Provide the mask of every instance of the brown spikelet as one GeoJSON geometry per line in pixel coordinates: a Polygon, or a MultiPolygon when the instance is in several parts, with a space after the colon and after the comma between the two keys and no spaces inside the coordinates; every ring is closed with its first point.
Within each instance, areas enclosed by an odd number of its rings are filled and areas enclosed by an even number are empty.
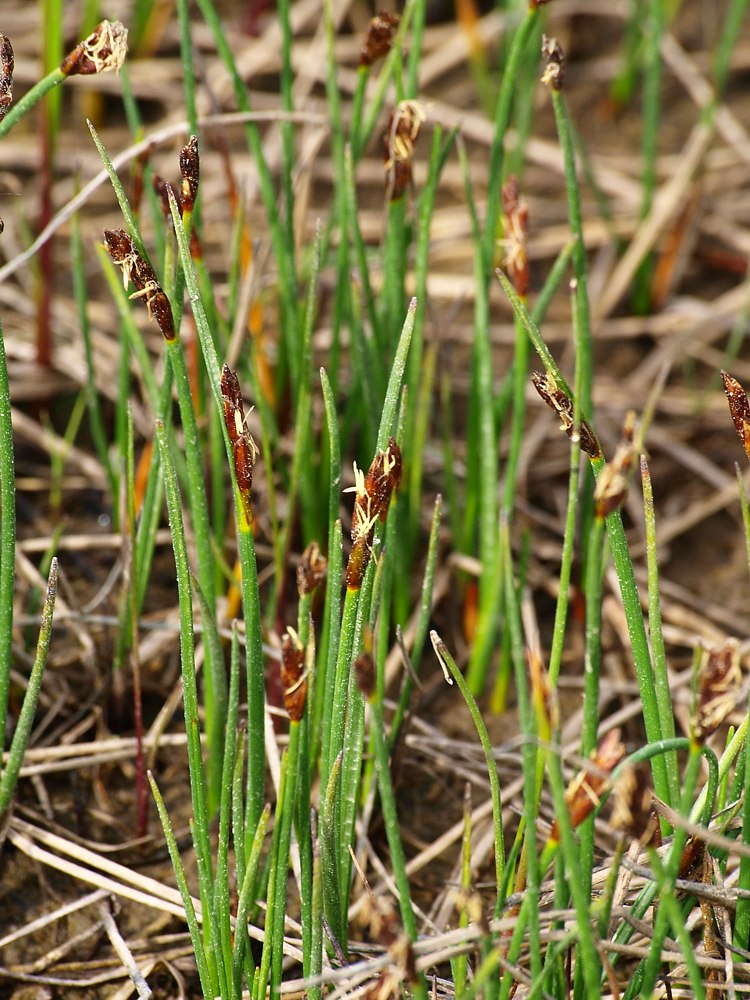
{"type": "Polygon", "coordinates": [[[394,37],[400,21],[399,15],[386,12],[380,12],[371,19],[367,32],[360,51],[359,60],[359,67],[368,67],[388,53],[392,46],[394,37]]]}
{"type": "Polygon", "coordinates": [[[748,458],[750,459],[750,405],[746,394],[741,384],[723,370],[721,373],[732,419],[741,442],[748,458]]]}
{"type": "Polygon", "coordinates": [[[199,185],[200,171],[200,162],[198,140],[196,136],[192,135],[188,143],[180,151],[179,163],[182,180],[181,189],[181,204],[183,212],[192,212],[194,207],[199,185]]]}
{"type": "Polygon", "coordinates": [[[402,458],[401,451],[395,439],[391,438],[385,450],[376,454],[366,475],[354,464],[355,486],[348,490],[356,493],[352,517],[351,534],[353,545],[346,571],[347,588],[356,589],[360,586],[369,559],[376,524],[385,520],[393,493],[399,487],[402,471],[402,458]]]}
{"type": "Polygon", "coordinates": [[[299,596],[310,595],[326,577],[327,571],[327,560],[322,554],[317,541],[311,541],[304,551],[297,569],[297,584],[299,596]]]}
{"type": "Polygon", "coordinates": [[[559,723],[557,698],[553,689],[550,684],[547,671],[538,654],[535,650],[527,649],[526,656],[533,706],[537,721],[537,728],[540,739],[549,741],[553,733],[557,730],[559,723]]]}
{"type": "Polygon", "coordinates": [[[370,699],[375,692],[375,668],[372,656],[368,651],[363,651],[356,659],[354,663],[354,670],[356,683],[359,690],[365,699],[370,699]]]}
{"type": "Polygon", "coordinates": [[[614,805],[610,820],[612,827],[621,830],[630,840],[637,840],[644,845],[651,840],[656,830],[657,819],[653,806],[653,795],[650,783],[650,766],[643,762],[637,765],[625,767],[615,784],[613,789],[614,805]]]}
{"type": "Polygon", "coordinates": [[[596,516],[603,519],[622,505],[627,495],[629,474],[633,463],[634,453],[635,413],[631,411],[627,414],[623,430],[623,436],[612,461],[603,468],[598,480],[594,495],[596,516]]]}
{"type": "Polygon", "coordinates": [[[423,106],[415,100],[406,100],[399,103],[391,113],[383,137],[383,152],[386,180],[386,186],[390,200],[394,201],[401,197],[411,183],[412,173],[412,162],[415,144],[422,124],[426,117],[423,106]]]}
{"type": "Polygon", "coordinates": [[[245,414],[243,400],[237,375],[225,364],[222,369],[221,385],[225,424],[232,447],[235,474],[244,512],[248,522],[252,521],[251,491],[254,463],[258,450],[254,440],[245,425],[245,414]]]}
{"type": "MultiPolygon", "coordinates": [[[[538,393],[544,401],[559,417],[561,424],[561,428],[572,441],[576,439],[573,402],[565,392],[559,388],[555,379],[551,372],[531,372],[531,379],[538,393]]],[[[581,417],[581,424],[577,435],[579,446],[592,460],[601,457],[601,448],[592,428],[586,419],[581,417]]]]}
{"type": "Polygon", "coordinates": [[[546,64],[541,80],[546,85],[550,85],[555,91],[559,91],[563,88],[565,73],[565,60],[562,48],[557,39],[543,34],[541,52],[546,64]]]}
{"type": "Polygon", "coordinates": [[[0,122],[5,116],[13,103],[12,90],[14,66],[14,53],[12,45],[8,37],[0,33],[0,122]]]}
{"type": "Polygon", "coordinates": [[[128,31],[121,22],[103,20],[91,34],[66,55],[59,67],[64,76],[85,75],[92,75],[114,70],[119,71],[124,63],[127,52],[128,31]]]}
{"type": "Polygon", "coordinates": [[[717,729],[736,705],[741,684],[741,675],[738,642],[731,638],[722,646],[712,649],[705,653],[699,670],[692,733],[694,739],[702,743],[717,729]]]}
{"type": "Polygon", "coordinates": [[[285,709],[291,721],[297,723],[301,721],[304,711],[307,689],[307,682],[306,673],[304,669],[305,651],[297,634],[292,628],[288,628],[282,637],[280,677],[285,709]]]}
{"type": "Polygon", "coordinates": [[[503,264],[519,297],[526,298],[529,287],[529,271],[527,250],[528,210],[526,203],[521,199],[519,182],[515,176],[509,176],[502,189],[503,207],[503,220],[504,236],[502,242],[504,253],[503,264]]]}
{"type": "Polygon", "coordinates": [[[131,238],[124,230],[104,230],[105,247],[115,263],[121,268],[125,289],[131,282],[136,290],[130,297],[134,299],[143,298],[150,318],[155,318],[166,340],[173,341],[175,337],[174,321],[170,303],[159,283],[151,266],[143,257],[135,246],[131,238]]]}
{"type": "MultiPolygon", "coordinates": [[[[591,755],[589,767],[582,769],[572,780],[566,792],[566,797],[571,825],[575,828],[586,819],[599,804],[602,794],[609,784],[609,775],[625,754],[625,748],[621,741],[619,727],[606,734],[591,755]]],[[[559,821],[555,820],[550,837],[554,840],[559,840],[559,821]]]]}

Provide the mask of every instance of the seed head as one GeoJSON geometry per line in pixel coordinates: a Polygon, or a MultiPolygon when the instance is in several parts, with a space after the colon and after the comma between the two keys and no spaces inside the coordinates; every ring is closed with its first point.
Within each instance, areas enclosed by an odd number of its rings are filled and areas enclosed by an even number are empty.
{"type": "Polygon", "coordinates": [[[156,320],[166,340],[173,341],[175,337],[174,321],[170,303],[159,283],[154,271],[135,246],[131,238],[124,230],[104,230],[104,238],[106,250],[122,271],[124,288],[132,283],[136,290],[130,297],[133,299],[142,298],[146,305],[149,317],[156,320]]]}
{"type": "Polygon", "coordinates": [[[557,39],[543,34],[541,53],[547,65],[541,78],[542,83],[551,86],[553,90],[560,91],[564,85],[565,67],[565,60],[563,51],[557,39]]]}
{"type": "Polygon", "coordinates": [[[583,416],[576,436],[573,403],[569,396],[559,388],[552,372],[532,372],[531,379],[538,393],[544,401],[559,417],[561,424],[561,428],[571,440],[577,440],[582,450],[593,459],[601,457],[601,448],[594,432],[587,420],[583,416]]]}
{"type": "Polygon", "coordinates": [[[527,251],[528,211],[527,204],[521,199],[519,182],[515,176],[510,176],[505,183],[502,190],[504,216],[503,220],[504,234],[502,245],[504,252],[504,266],[519,297],[524,298],[528,295],[529,281],[529,272],[527,251]]]}
{"type": "MultiPolygon", "coordinates": [[[[609,775],[625,754],[625,748],[621,741],[619,729],[612,729],[601,741],[590,757],[590,764],[579,772],[571,782],[566,792],[566,800],[572,826],[576,827],[586,819],[599,804],[602,795],[609,783],[609,775]]],[[[552,840],[559,840],[558,820],[554,821],[551,836],[552,840]]]]}
{"type": "Polygon", "coordinates": [[[723,370],[721,373],[732,419],[746,454],[750,460],[750,405],[746,394],[741,384],[723,370]]]}
{"type": "Polygon", "coordinates": [[[647,763],[643,762],[637,765],[625,767],[613,788],[614,804],[610,822],[615,829],[619,829],[630,839],[640,841],[643,846],[650,841],[656,830],[657,820],[653,807],[653,795],[649,779],[650,769],[647,763]]]}
{"type": "Polygon", "coordinates": [[[359,61],[359,67],[368,67],[384,56],[390,51],[396,31],[400,22],[400,16],[387,12],[380,12],[372,18],[360,52],[359,61]]]}
{"type": "Polygon", "coordinates": [[[317,541],[312,541],[307,546],[303,554],[297,569],[297,584],[300,597],[312,594],[320,583],[327,577],[327,560],[322,554],[317,541]]]}
{"type": "Polygon", "coordinates": [[[623,430],[623,437],[617,449],[613,460],[604,467],[598,479],[594,495],[596,516],[603,519],[621,506],[627,496],[628,478],[635,452],[634,443],[635,413],[631,411],[627,414],[623,430]]]}
{"type": "Polygon", "coordinates": [[[737,640],[730,639],[723,646],[714,648],[705,653],[699,670],[692,727],[692,735],[697,742],[702,743],[715,732],[737,703],[741,681],[741,673],[737,640]]]}
{"type": "Polygon", "coordinates": [[[284,706],[291,721],[297,723],[301,721],[304,711],[307,688],[307,676],[304,669],[305,651],[296,632],[290,627],[283,635],[282,640],[280,672],[284,706]]]}
{"type": "Polygon", "coordinates": [[[12,104],[12,90],[14,66],[14,54],[12,44],[7,36],[0,34],[0,121],[5,117],[12,104]]]}
{"type": "Polygon", "coordinates": [[[383,151],[387,190],[391,201],[398,200],[408,188],[412,178],[412,161],[415,145],[422,123],[427,119],[423,105],[413,100],[406,100],[399,103],[391,113],[383,137],[383,151]]]}
{"type": "Polygon", "coordinates": [[[252,521],[251,491],[254,464],[258,450],[253,438],[246,428],[244,405],[237,375],[225,364],[222,369],[221,382],[222,397],[225,423],[232,448],[235,474],[245,516],[248,522],[252,521]]]}
{"type": "Polygon", "coordinates": [[[119,72],[123,65],[127,52],[128,31],[121,22],[104,20],[94,30],[90,35],[67,54],[60,65],[60,70],[64,76],[83,75],[93,75],[114,70],[119,72]]]}
{"type": "Polygon", "coordinates": [[[181,149],[179,160],[182,179],[181,192],[181,204],[183,212],[192,212],[194,207],[199,185],[200,171],[200,160],[197,136],[193,135],[186,146],[181,149]]]}

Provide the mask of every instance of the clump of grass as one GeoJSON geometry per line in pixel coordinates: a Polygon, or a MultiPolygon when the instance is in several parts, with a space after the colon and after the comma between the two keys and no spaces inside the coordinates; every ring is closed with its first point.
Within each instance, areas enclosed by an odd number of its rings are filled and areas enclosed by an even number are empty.
{"type": "MultiPolygon", "coordinates": [[[[87,398],[93,435],[128,551],[119,607],[116,670],[133,669],[140,791],[138,832],[147,830],[138,635],[165,500],[170,532],[180,621],[179,652],[198,900],[154,769],[148,776],[184,908],[203,996],[278,996],[290,975],[315,1000],[340,976],[350,977],[341,989],[428,997],[431,976],[451,972],[456,997],[528,997],[651,996],[662,978],[681,975],[695,997],[714,995],[706,958],[718,940],[704,900],[702,944],[687,919],[733,850],[741,854],[736,912],[724,921],[736,949],[748,949],[750,865],[736,841],[749,839],[747,714],[718,755],[708,742],[739,700],[739,646],[730,640],[697,657],[687,735],[677,735],[662,614],[655,503],[648,463],[640,458],[647,576],[646,621],[624,517],[652,413],[628,414],[616,448],[594,408],[595,371],[583,203],[562,46],[543,29],[542,3],[529,3],[510,35],[497,94],[484,55],[473,47],[474,71],[492,115],[491,186],[482,212],[463,141],[434,121],[418,90],[426,4],[409,1],[400,18],[382,13],[371,22],[356,70],[350,122],[341,105],[333,4],[323,9],[333,182],[330,210],[308,248],[297,229],[299,151],[295,131],[292,8],[281,4],[279,167],[275,171],[219,14],[210,0],[198,3],[243,115],[247,150],[253,158],[277,269],[269,295],[279,316],[272,361],[262,361],[259,332],[237,358],[232,331],[247,325],[239,307],[240,272],[253,261],[247,219],[238,211],[229,296],[216,290],[205,258],[200,153],[207,136],[197,112],[195,79],[185,74],[188,125],[177,188],[154,176],[152,193],[130,199],[96,128],[89,126],[122,213],[122,226],[105,229],[100,259],[122,329],[114,459],[95,396],[96,354],[87,327],[85,260],[77,234],[73,241],[77,305],[87,343],[87,398]],[[491,793],[492,896],[484,913],[471,863],[472,819],[468,801],[462,823],[459,928],[449,943],[431,941],[410,874],[408,803],[399,793],[397,762],[427,636],[472,717],[491,793]],[[439,372],[437,348],[425,339],[431,230],[445,167],[455,156],[463,176],[476,278],[464,480],[444,468],[454,551],[479,554],[475,623],[463,658],[431,628],[436,577],[448,560],[441,542],[441,497],[424,529],[431,398],[439,372]],[[519,475],[527,439],[530,382],[570,441],[561,560],[548,654],[535,626],[529,563],[536,537],[522,526],[519,475]],[[534,298],[522,178],[523,150],[505,153],[511,120],[523,141],[530,115],[515,82],[539,76],[546,83],[562,157],[570,239],[534,298]],[[604,577],[612,563],[644,718],[626,741],[602,713],[604,577]],[[560,704],[575,557],[584,607],[581,723],[572,778],[560,704]],[[491,706],[504,712],[513,698],[519,733],[521,805],[516,816],[502,786],[485,710],[494,666],[497,670],[491,706]],[[379,131],[383,156],[383,232],[376,255],[363,236],[358,174],[370,138],[379,131]],[[502,386],[493,367],[490,300],[496,273],[514,316],[513,363],[502,386]],[[373,811],[381,814],[389,861],[381,873],[399,908],[372,890],[358,860],[373,811]],[[544,312],[570,268],[571,351],[552,351],[544,336],[544,312]],[[135,373],[155,439],[138,487],[131,401],[135,373]],[[369,934],[382,953],[360,970],[351,906],[362,884],[369,934]],[[313,349],[327,276],[334,275],[328,364],[316,370],[313,349]],[[392,715],[386,663],[395,638],[411,669],[392,715]],[[155,366],[137,317],[141,305],[162,334],[163,364],[155,366]],[[605,843],[596,834],[613,788],[618,800],[605,843]],[[629,888],[626,851],[639,860],[641,880],[629,888]],[[342,454],[355,456],[352,486],[343,486],[342,454]],[[409,649],[402,632],[410,615],[414,625],[409,649]],[[418,295],[409,301],[411,262],[418,295]],[[500,465],[500,430],[509,440],[500,465]],[[649,932],[635,947],[633,927],[649,932]]],[[[15,583],[15,480],[9,380],[0,337],[0,720],[10,717],[15,583]]],[[[101,71],[120,62],[124,30],[104,22],[16,105],[11,105],[12,47],[0,40],[0,138],[66,75],[101,71]]],[[[0,777],[0,814],[10,809],[37,706],[51,633],[59,564],[52,558],[35,660],[0,777]]],[[[646,25],[642,218],[653,211],[665,8],[657,2],[646,25]]],[[[740,383],[723,372],[732,420],[750,457],[750,405],[740,383]]],[[[735,5],[713,72],[723,88],[739,9],[735,5]]],[[[179,3],[181,60],[192,66],[191,13],[179,3]]],[[[647,301],[651,276],[645,264],[636,292],[647,301]]],[[[473,590],[462,578],[457,602],[470,607],[473,590]]],[[[477,28],[475,12],[463,11],[466,31],[477,28]]],[[[149,17],[142,4],[137,19],[141,35],[149,17]]]]}

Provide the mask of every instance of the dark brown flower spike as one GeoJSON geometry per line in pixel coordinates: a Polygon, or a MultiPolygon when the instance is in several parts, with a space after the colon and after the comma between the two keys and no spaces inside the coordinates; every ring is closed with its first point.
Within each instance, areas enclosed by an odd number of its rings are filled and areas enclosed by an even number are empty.
{"type": "Polygon", "coordinates": [[[322,554],[317,541],[311,541],[304,551],[297,569],[297,584],[300,597],[311,594],[325,580],[327,573],[327,560],[322,554]]]}
{"type": "Polygon", "coordinates": [[[541,78],[542,83],[550,86],[556,91],[560,91],[564,85],[565,67],[565,60],[562,48],[556,39],[543,34],[541,52],[546,63],[546,67],[541,78]]]}
{"type": "Polygon", "coordinates": [[[112,259],[122,270],[124,288],[131,282],[136,289],[131,298],[142,298],[145,302],[150,317],[156,320],[165,338],[169,341],[175,340],[174,321],[170,303],[159,283],[151,266],[142,256],[135,246],[130,236],[123,230],[104,230],[105,247],[112,259]]]}
{"type": "Polygon", "coordinates": [[[626,766],[616,781],[613,789],[614,805],[610,821],[613,828],[621,830],[630,840],[637,840],[644,846],[653,838],[657,827],[657,819],[653,806],[653,794],[650,784],[650,767],[645,761],[637,765],[626,766]]]}
{"type": "Polygon", "coordinates": [[[387,54],[392,46],[394,37],[400,21],[399,15],[386,12],[380,12],[371,19],[369,27],[360,51],[359,62],[359,67],[368,67],[387,54]]]}
{"type": "Polygon", "coordinates": [[[745,391],[740,383],[723,370],[721,373],[732,419],[747,456],[750,460],[750,405],[745,391]]]}
{"type": "Polygon", "coordinates": [[[193,212],[198,190],[200,174],[200,160],[197,136],[193,135],[186,146],[181,149],[179,160],[182,180],[181,191],[181,206],[183,212],[193,212]]]}
{"type": "Polygon", "coordinates": [[[547,405],[558,414],[561,424],[561,428],[571,440],[576,441],[576,436],[581,449],[593,459],[601,457],[601,449],[598,441],[588,421],[582,418],[578,436],[575,432],[574,413],[573,402],[565,392],[559,388],[555,379],[551,372],[531,372],[531,379],[538,393],[547,405]]]}
{"type": "Polygon", "coordinates": [[[305,650],[295,630],[289,627],[282,637],[280,675],[284,706],[292,722],[299,723],[303,717],[307,690],[307,675],[305,669],[305,650]]]}
{"type": "Polygon", "coordinates": [[[225,364],[222,369],[221,385],[225,424],[233,451],[233,456],[235,473],[244,513],[249,524],[252,520],[251,492],[254,463],[259,450],[245,425],[245,414],[243,400],[237,375],[225,364]]]}
{"type": "Polygon", "coordinates": [[[426,118],[424,108],[418,101],[406,100],[399,103],[391,113],[383,137],[383,151],[387,190],[390,200],[394,201],[401,197],[411,183],[414,148],[422,124],[426,118]]]}
{"type": "Polygon", "coordinates": [[[735,639],[730,639],[722,646],[709,650],[704,654],[698,677],[692,733],[694,739],[701,743],[716,731],[737,703],[742,679],[740,665],[738,644],[735,639]]]}
{"type": "Polygon", "coordinates": [[[0,33],[0,121],[5,117],[12,104],[12,90],[14,66],[14,54],[12,44],[6,35],[0,33]]]}
{"type": "Polygon", "coordinates": [[[526,203],[521,199],[518,179],[514,176],[510,176],[503,186],[502,192],[504,216],[503,220],[504,236],[502,242],[504,254],[504,266],[519,297],[525,299],[528,293],[529,283],[529,272],[527,251],[528,209],[526,203]]]}
{"type": "MultiPolygon", "coordinates": [[[[571,825],[575,828],[587,818],[599,804],[603,793],[609,785],[609,776],[625,754],[625,748],[620,739],[620,729],[616,728],[607,733],[590,756],[590,765],[579,772],[571,782],[566,792],[566,797],[571,825]]],[[[550,837],[555,841],[559,840],[559,824],[555,819],[550,837]]]]}
{"type": "Polygon", "coordinates": [[[356,494],[352,518],[351,534],[353,545],[346,571],[347,587],[358,590],[368,563],[376,524],[385,520],[393,493],[399,486],[402,470],[402,455],[396,440],[391,438],[385,450],[376,454],[366,475],[354,464],[355,486],[348,489],[356,494]]]}
{"type": "Polygon", "coordinates": [[[93,75],[113,70],[119,71],[124,63],[127,52],[128,31],[121,22],[103,20],[91,34],[66,55],[59,67],[64,76],[85,75],[93,75]]]}
{"type": "Polygon", "coordinates": [[[598,480],[594,495],[596,517],[604,518],[620,507],[627,496],[629,474],[632,466],[635,453],[634,441],[635,427],[635,412],[629,411],[623,427],[623,436],[612,461],[603,468],[598,480]]]}

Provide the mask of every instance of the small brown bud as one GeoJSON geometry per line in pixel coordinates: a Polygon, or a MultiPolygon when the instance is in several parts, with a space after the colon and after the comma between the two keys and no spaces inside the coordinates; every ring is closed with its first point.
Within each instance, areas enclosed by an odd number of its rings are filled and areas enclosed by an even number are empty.
{"type": "Polygon", "coordinates": [[[538,393],[551,409],[556,412],[561,422],[561,428],[572,441],[577,439],[581,449],[593,459],[598,459],[601,455],[601,448],[594,432],[589,423],[582,417],[577,436],[575,430],[573,402],[565,392],[559,388],[555,379],[551,372],[531,372],[531,379],[538,393]]]}
{"type": "Polygon", "coordinates": [[[565,60],[563,51],[559,43],[555,38],[543,35],[541,51],[546,63],[546,67],[542,76],[541,81],[556,91],[560,91],[564,85],[565,67],[565,60]]]}
{"type": "Polygon", "coordinates": [[[376,61],[386,55],[390,51],[396,31],[400,22],[399,15],[386,12],[380,12],[371,19],[369,27],[360,51],[359,62],[360,67],[369,67],[376,61]]]}
{"type": "Polygon", "coordinates": [[[280,672],[284,706],[291,721],[297,723],[301,721],[304,711],[307,688],[307,682],[306,673],[304,669],[305,651],[297,634],[292,628],[288,628],[282,637],[281,660],[280,672]]]}
{"type": "Polygon", "coordinates": [[[704,654],[698,677],[692,735],[695,740],[702,742],[714,733],[737,703],[741,681],[738,643],[733,639],[729,639],[723,646],[712,649],[704,654]]]}
{"type": "MultiPolygon", "coordinates": [[[[578,773],[571,782],[566,792],[566,800],[572,826],[576,827],[586,819],[599,804],[602,794],[609,783],[609,776],[624,755],[625,748],[620,739],[620,730],[617,728],[610,731],[591,754],[589,766],[578,773]]],[[[551,836],[552,840],[559,840],[559,828],[557,818],[553,825],[551,836]]]]}
{"type": "Polygon", "coordinates": [[[124,63],[127,52],[127,30],[121,22],[104,20],[94,30],[90,35],[67,54],[60,65],[60,70],[65,76],[82,75],[93,75],[113,70],[119,71],[124,63]]]}
{"type": "Polygon", "coordinates": [[[364,650],[355,660],[354,665],[355,679],[359,690],[363,696],[367,699],[371,698],[375,691],[375,670],[373,660],[371,654],[364,650]]]}
{"type": "Polygon", "coordinates": [[[653,795],[650,785],[650,769],[648,764],[644,762],[637,765],[625,767],[615,783],[613,791],[614,805],[610,821],[613,828],[620,830],[632,840],[638,840],[643,846],[651,840],[656,830],[657,820],[653,807],[653,795]]]}
{"type": "Polygon", "coordinates": [[[300,596],[312,594],[319,584],[326,578],[327,570],[327,560],[322,554],[317,541],[312,541],[307,546],[303,554],[297,569],[297,580],[298,592],[300,596]]]}
{"type": "Polygon", "coordinates": [[[12,104],[12,90],[14,66],[14,54],[12,44],[7,36],[0,34],[0,121],[5,117],[12,104]]]}
{"type": "Polygon", "coordinates": [[[237,375],[225,364],[222,369],[221,385],[225,424],[233,451],[233,455],[235,474],[244,512],[249,523],[252,519],[251,493],[254,463],[258,450],[253,438],[246,428],[244,405],[237,375]]]}
{"type": "Polygon", "coordinates": [[[200,160],[197,136],[193,135],[186,146],[181,149],[179,160],[182,179],[181,192],[181,202],[183,212],[192,212],[194,207],[199,185],[200,169],[200,160]]]}
{"type": "Polygon", "coordinates": [[[529,281],[529,272],[527,251],[528,211],[526,203],[521,199],[519,183],[515,176],[510,176],[503,186],[502,192],[504,216],[503,220],[504,234],[502,245],[504,252],[504,266],[519,297],[524,298],[528,295],[529,281]]]}
{"type": "Polygon", "coordinates": [[[741,384],[723,370],[721,373],[732,419],[747,456],[750,460],[750,405],[746,394],[741,384]]]}
{"type": "MultiPolygon", "coordinates": [[[[169,192],[170,186],[161,175],[154,173],[152,176],[152,188],[157,197],[163,217],[171,223],[171,212],[169,198],[169,192]]],[[[174,192],[179,206],[180,202],[179,192],[174,192]]]]}
{"type": "Polygon", "coordinates": [[[635,413],[631,411],[627,414],[623,430],[623,437],[611,462],[605,466],[599,476],[594,495],[596,516],[603,519],[621,506],[627,496],[628,478],[635,452],[634,444],[635,420],[635,413]]]}
{"type": "Polygon", "coordinates": [[[412,173],[412,160],[416,141],[422,124],[426,118],[424,108],[418,101],[406,100],[399,103],[391,113],[383,137],[383,151],[386,180],[386,186],[390,200],[394,201],[401,197],[411,183],[412,173]]]}
{"type": "Polygon", "coordinates": [[[168,342],[175,339],[174,321],[170,303],[159,283],[151,266],[138,251],[129,235],[125,231],[121,230],[104,230],[105,247],[115,263],[122,269],[123,282],[125,289],[131,281],[137,291],[130,296],[132,299],[143,298],[150,318],[154,318],[168,342]]]}

